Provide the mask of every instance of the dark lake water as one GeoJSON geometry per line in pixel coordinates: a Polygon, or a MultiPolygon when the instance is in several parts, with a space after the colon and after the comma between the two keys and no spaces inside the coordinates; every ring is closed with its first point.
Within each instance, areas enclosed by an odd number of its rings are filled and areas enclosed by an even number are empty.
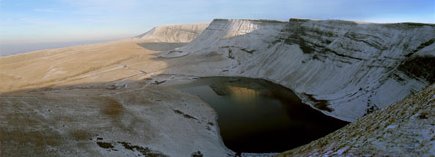
{"type": "Polygon", "coordinates": [[[199,79],[189,83],[173,86],[176,88],[185,92],[198,96],[213,107],[218,115],[218,121],[221,135],[226,146],[236,152],[248,152],[263,153],[284,151],[310,142],[336,130],[347,124],[347,122],[343,121],[327,116],[303,103],[292,91],[282,86],[264,80],[233,77],[210,77],[199,79]]]}

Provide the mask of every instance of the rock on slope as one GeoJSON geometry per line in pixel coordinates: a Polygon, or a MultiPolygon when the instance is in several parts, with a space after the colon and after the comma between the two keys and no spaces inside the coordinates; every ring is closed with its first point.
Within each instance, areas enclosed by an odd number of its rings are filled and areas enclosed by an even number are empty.
{"type": "Polygon", "coordinates": [[[174,51],[169,51],[160,55],[164,57],[171,58],[177,57],[171,62],[179,62],[177,66],[167,70],[167,73],[176,74],[188,74],[200,76],[221,75],[250,77],[267,79],[285,86],[295,91],[305,102],[327,114],[346,121],[353,121],[375,110],[385,107],[403,99],[410,94],[421,90],[434,81],[435,33],[435,25],[431,24],[400,23],[396,24],[377,24],[332,20],[320,21],[296,19],[292,19],[288,22],[261,20],[227,20],[219,19],[214,21],[200,35],[189,44],[174,51]]]}
{"type": "Polygon", "coordinates": [[[433,85],[415,95],[409,97],[398,103],[364,117],[333,133],[311,143],[283,153],[278,156],[431,156],[435,155],[435,92],[435,83],[433,85]]]}

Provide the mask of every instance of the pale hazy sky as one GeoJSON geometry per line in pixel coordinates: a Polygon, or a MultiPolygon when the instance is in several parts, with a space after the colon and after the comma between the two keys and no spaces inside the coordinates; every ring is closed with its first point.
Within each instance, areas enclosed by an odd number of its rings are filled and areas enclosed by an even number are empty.
{"type": "Polygon", "coordinates": [[[208,22],[215,18],[237,18],[286,20],[292,17],[322,19],[339,19],[375,22],[414,22],[435,23],[435,0],[306,0],[0,0],[0,41],[4,44],[22,42],[20,43],[90,40],[129,37],[142,33],[154,26],[165,24],[174,24],[198,22],[208,22]]]}

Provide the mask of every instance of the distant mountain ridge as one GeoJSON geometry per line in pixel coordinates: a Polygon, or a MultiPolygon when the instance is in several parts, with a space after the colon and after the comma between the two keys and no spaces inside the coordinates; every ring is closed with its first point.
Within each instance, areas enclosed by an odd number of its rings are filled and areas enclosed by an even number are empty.
{"type": "Polygon", "coordinates": [[[198,35],[209,25],[207,24],[185,24],[183,25],[177,25],[159,26],[155,27],[148,31],[135,37],[136,38],[143,40],[157,42],[180,42],[184,43],[192,41],[198,35]]]}

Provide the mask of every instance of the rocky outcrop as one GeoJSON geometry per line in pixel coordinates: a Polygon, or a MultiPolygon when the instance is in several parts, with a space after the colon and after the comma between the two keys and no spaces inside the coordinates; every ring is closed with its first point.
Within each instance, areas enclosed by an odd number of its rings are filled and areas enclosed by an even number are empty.
{"type": "MultiPolygon", "coordinates": [[[[415,62],[422,67],[429,67],[424,64],[419,64],[422,60],[410,59],[415,57],[424,58],[424,62],[428,64],[433,63],[433,58],[426,56],[435,55],[435,45],[433,41],[435,37],[435,26],[431,24],[400,23],[396,24],[377,24],[332,20],[321,21],[292,19],[288,22],[261,20],[225,20],[219,19],[213,21],[205,31],[189,44],[178,49],[176,54],[172,51],[163,53],[162,57],[181,57],[177,61],[188,60],[195,58],[220,58],[211,62],[195,63],[195,66],[189,64],[167,70],[171,73],[189,74],[201,76],[219,75],[234,76],[241,76],[267,79],[285,86],[293,90],[308,104],[327,114],[346,121],[353,121],[375,110],[385,107],[403,99],[410,94],[421,90],[432,82],[432,75],[410,74],[410,68],[399,68],[403,67],[413,67],[413,69],[421,69],[412,63],[415,62]]],[[[431,73],[433,68],[425,69],[431,73]]]]}

